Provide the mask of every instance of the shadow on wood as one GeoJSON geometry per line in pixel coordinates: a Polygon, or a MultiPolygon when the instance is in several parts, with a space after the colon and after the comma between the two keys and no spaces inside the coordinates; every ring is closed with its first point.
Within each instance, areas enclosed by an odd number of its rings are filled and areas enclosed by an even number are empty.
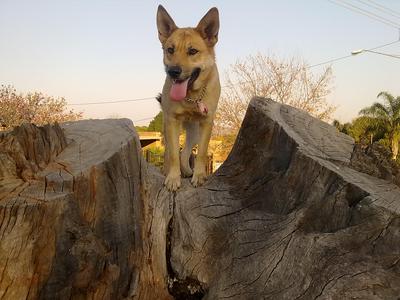
{"type": "Polygon", "coordinates": [[[186,178],[178,193],[169,193],[163,186],[164,177],[141,157],[139,139],[129,120],[89,120],[39,128],[32,125],[24,125],[11,132],[0,133],[0,268],[1,272],[0,295],[5,299],[297,299],[398,299],[400,292],[400,189],[391,183],[354,170],[350,164],[354,143],[351,138],[338,132],[332,127],[296,109],[265,99],[255,98],[251,102],[234,148],[227,161],[209,179],[206,185],[195,190],[186,178]]]}

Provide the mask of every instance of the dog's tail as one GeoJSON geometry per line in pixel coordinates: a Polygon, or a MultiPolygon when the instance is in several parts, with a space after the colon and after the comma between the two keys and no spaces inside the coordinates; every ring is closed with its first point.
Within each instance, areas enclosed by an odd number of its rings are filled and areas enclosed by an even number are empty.
{"type": "Polygon", "coordinates": [[[160,93],[155,97],[157,101],[161,104],[162,96],[162,94],[160,93]]]}

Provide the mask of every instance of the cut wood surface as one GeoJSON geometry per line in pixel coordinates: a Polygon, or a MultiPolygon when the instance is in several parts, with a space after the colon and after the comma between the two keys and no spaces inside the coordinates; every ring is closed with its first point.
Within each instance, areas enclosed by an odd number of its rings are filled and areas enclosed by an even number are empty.
{"type": "Polygon", "coordinates": [[[42,127],[27,124],[8,132],[0,133],[0,296],[4,299],[326,299],[400,299],[400,188],[389,182],[355,170],[351,161],[355,142],[334,128],[297,109],[265,99],[256,98],[251,101],[235,145],[227,160],[203,187],[195,188],[184,178],[182,187],[177,193],[169,193],[163,186],[164,178],[157,169],[147,164],[142,158],[139,139],[130,120],[89,120],[42,127]]]}

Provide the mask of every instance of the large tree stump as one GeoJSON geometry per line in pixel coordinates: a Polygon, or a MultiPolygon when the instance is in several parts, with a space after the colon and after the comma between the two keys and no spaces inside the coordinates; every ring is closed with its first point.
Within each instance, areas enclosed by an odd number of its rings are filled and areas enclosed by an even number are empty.
{"type": "Polygon", "coordinates": [[[234,148],[228,159],[203,187],[193,188],[186,178],[178,193],[170,193],[163,186],[163,177],[158,170],[146,164],[141,156],[139,140],[129,120],[96,120],[75,122],[41,128],[26,124],[13,131],[0,134],[0,296],[4,299],[312,299],[398,299],[400,292],[400,189],[391,183],[355,170],[350,162],[354,146],[353,140],[330,126],[296,109],[265,99],[252,99],[234,148]]]}

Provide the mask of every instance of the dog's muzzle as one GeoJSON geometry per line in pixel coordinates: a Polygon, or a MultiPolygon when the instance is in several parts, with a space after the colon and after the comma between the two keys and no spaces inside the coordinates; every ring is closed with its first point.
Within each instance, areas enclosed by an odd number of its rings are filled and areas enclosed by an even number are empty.
{"type": "Polygon", "coordinates": [[[182,68],[179,66],[172,66],[167,68],[167,74],[173,79],[178,79],[180,76],[182,72],[182,68]]]}

